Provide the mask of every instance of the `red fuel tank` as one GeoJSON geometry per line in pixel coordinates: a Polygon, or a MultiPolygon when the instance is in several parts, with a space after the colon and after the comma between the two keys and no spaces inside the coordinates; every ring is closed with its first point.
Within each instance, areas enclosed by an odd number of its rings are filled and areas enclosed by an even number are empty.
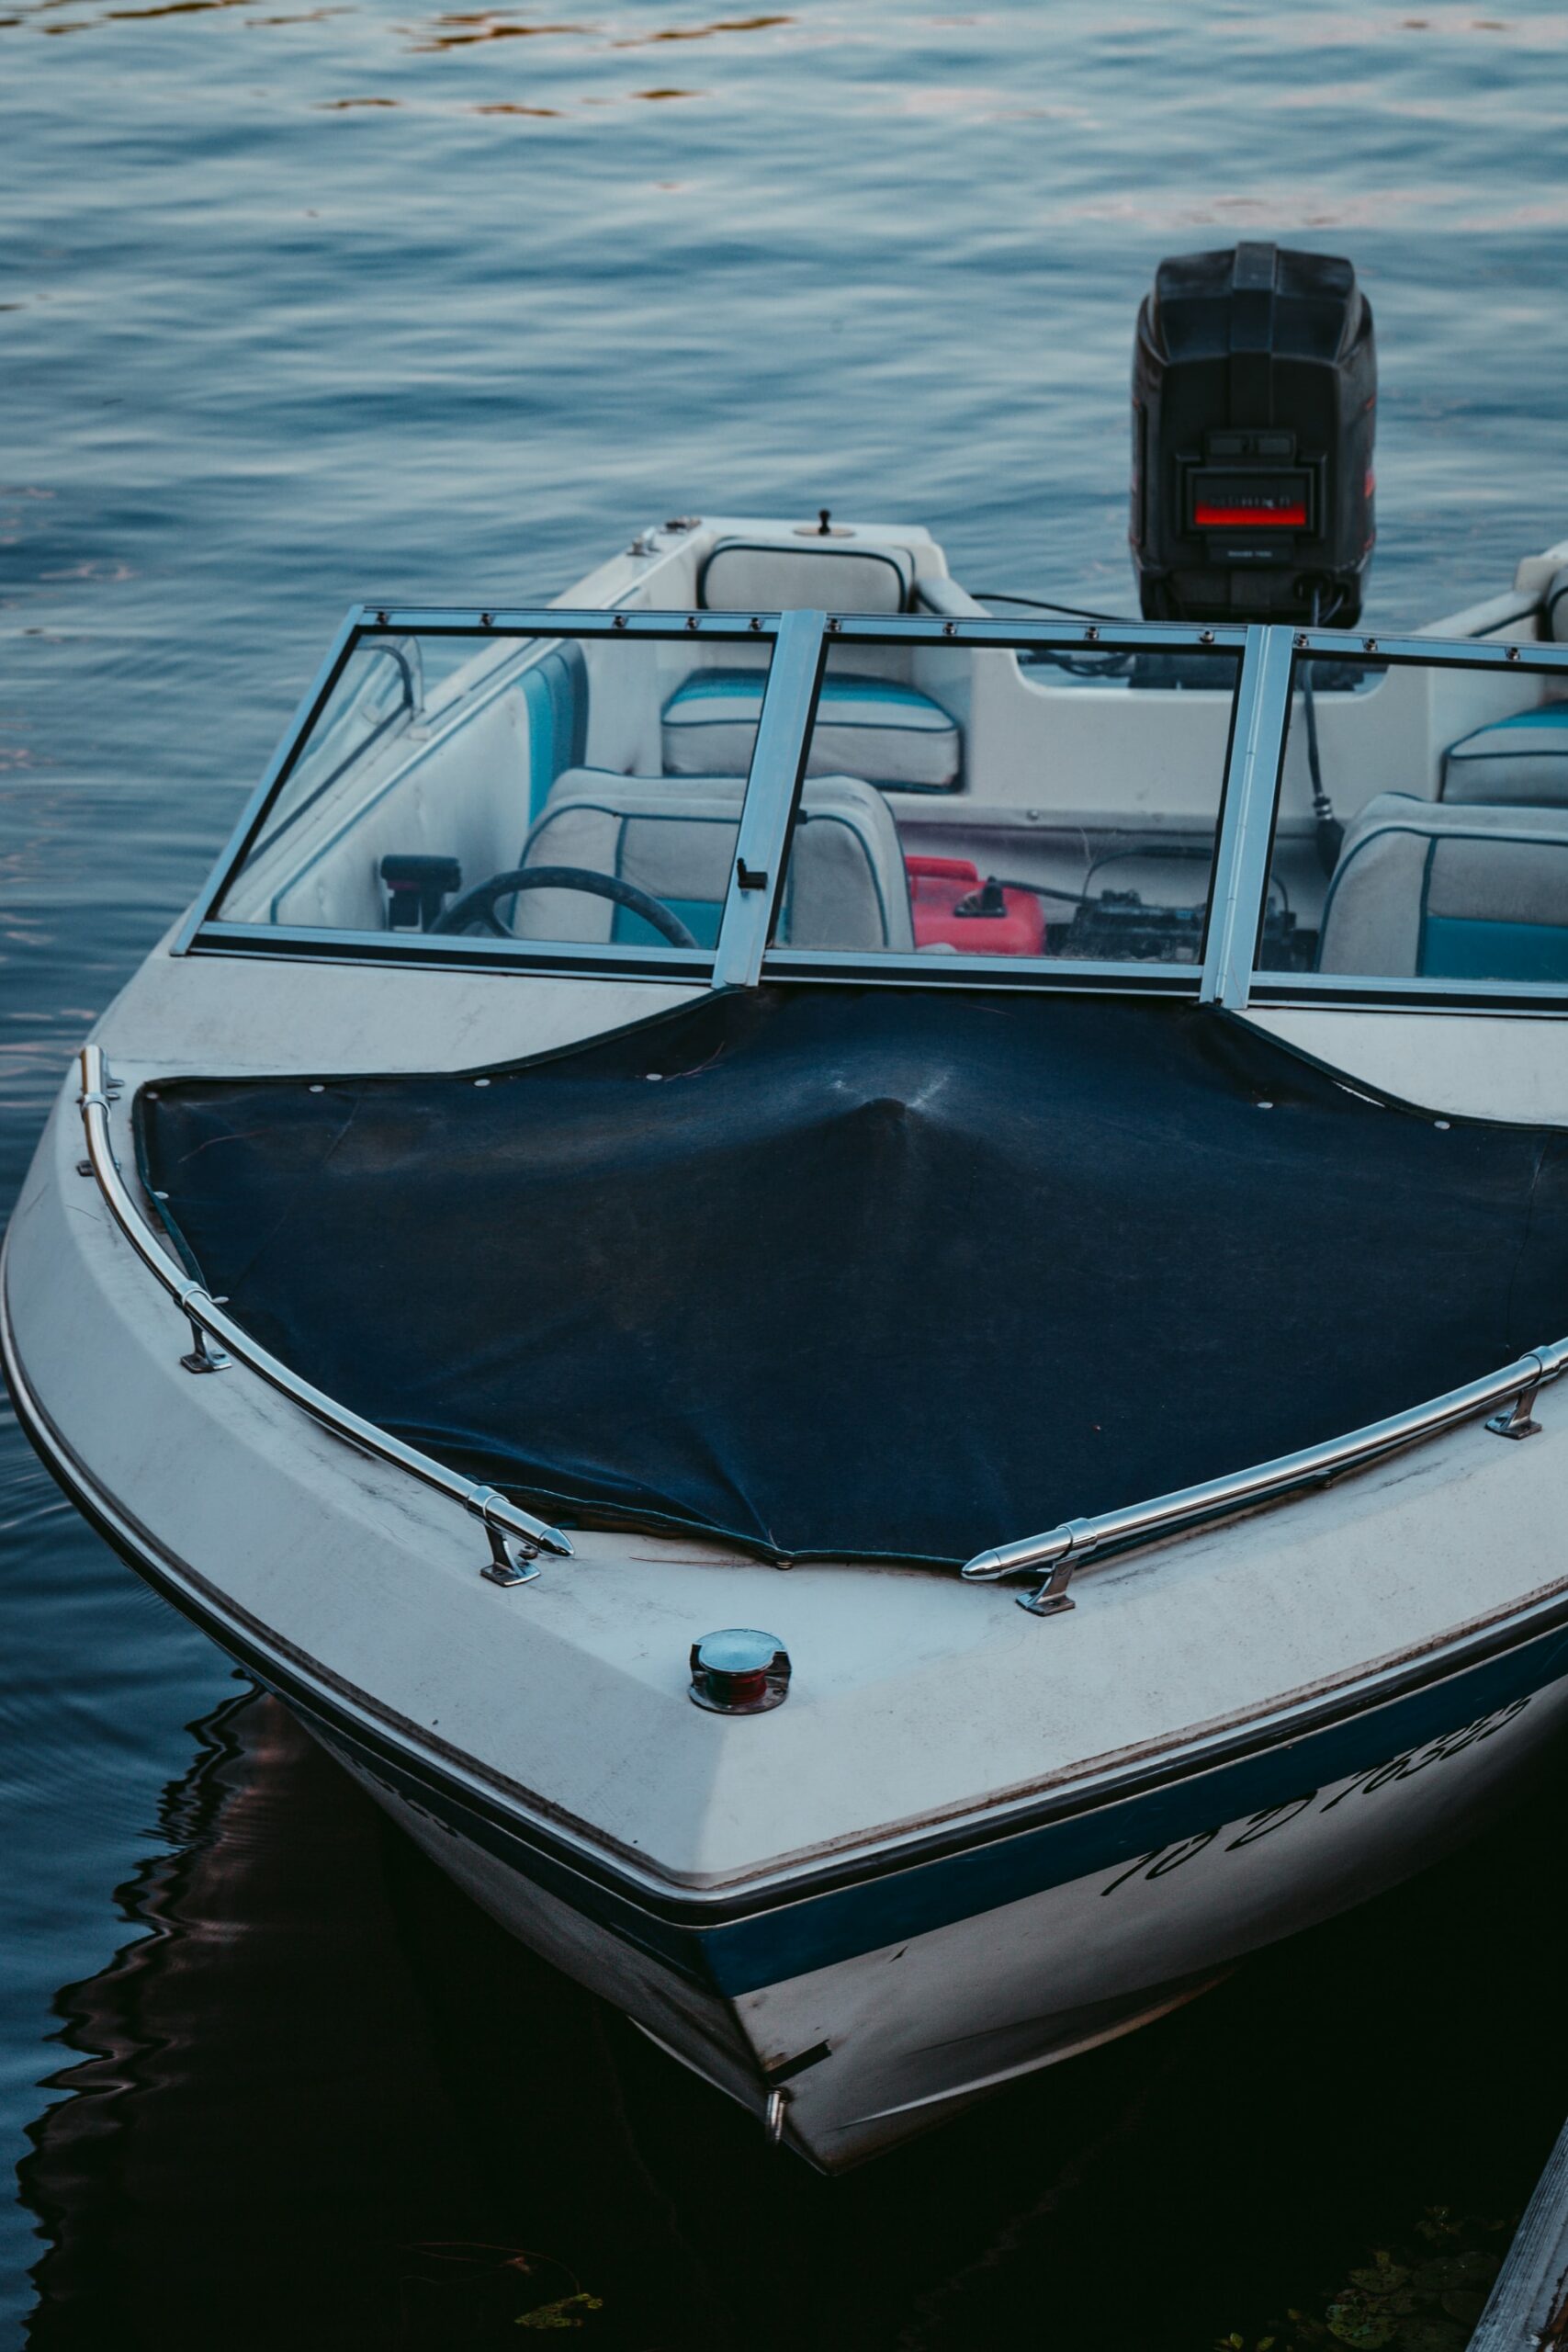
{"type": "Polygon", "coordinates": [[[983,883],[977,867],[969,860],[909,855],[906,860],[917,949],[948,945],[957,953],[1040,956],[1045,952],[1045,923],[1040,901],[1031,891],[983,883]]]}

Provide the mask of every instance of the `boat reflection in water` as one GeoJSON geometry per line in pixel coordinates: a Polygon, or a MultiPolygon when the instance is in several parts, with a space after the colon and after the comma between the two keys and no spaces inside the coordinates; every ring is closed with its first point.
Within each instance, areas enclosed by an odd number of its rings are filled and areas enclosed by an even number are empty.
{"type": "Polygon", "coordinates": [[[64,2098],[36,2124],[23,2188],[51,2244],[38,2268],[34,2345],[370,2346],[481,2341],[525,2313],[591,2295],[618,2270],[636,2269],[640,2315],[653,2320],[663,2279],[689,2318],[704,2301],[676,2243],[644,2245],[636,2216],[659,2207],[616,2120],[617,2093],[595,2003],[530,1959],[446,1887],[269,1696],[248,1690],[201,1724],[198,1759],[165,1798],[161,1825],[177,1849],[146,1863],[120,1898],[140,1933],[97,1976],[61,1992],[62,2039],[79,2057],[51,2079],[64,2098]],[[592,2232],[593,2279],[582,2282],[547,2249],[583,2233],[564,2223],[554,2182],[564,2179],[592,2232]],[[625,2253],[607,2253],[582,2177],[586,2165],[620,2213],[625,2253]],[[525,2213],[542,2243],[530,2252],[517,2223],[525,2213]]]}
{"type": "Polygon", "coordinates": [[[198,1725],[199,1755],[165,1800],[160,1825],[175,1850],[148,1862],[120,1897],[137,1934],[96,1976],[59,1995],[66,2064],[23,2169],[23,2194],[42,2226],[32,2352],[148,2345],[163,2352],[517,2345],[519,2323],[629,2352],[739,2346],[1006,2348],[1035,2343],[1047,2308],[1072,2342],[1207,2346],[1218,2330],[1308,2304],[1357,2256],[1441,2199],[1499,2213],[1521,2204],[1568,2095],[1568,2028],[1553,1997],[1551,1939],[1533,1932],[1539,1859],[1553,1849],[1562,1777],[1490,1838],[1382,1901],[1258,1958],[1210,1999],[1004,2098],[872,2169],[829,2182],[763,2147],[747,2117],[470,1907],[268,1696],[246,1690],[198,1725]]]}

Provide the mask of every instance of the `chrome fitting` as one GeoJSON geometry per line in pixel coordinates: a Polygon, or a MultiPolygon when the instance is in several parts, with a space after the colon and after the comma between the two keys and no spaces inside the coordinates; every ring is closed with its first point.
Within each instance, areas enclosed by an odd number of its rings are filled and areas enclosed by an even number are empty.
{"type": "Polygon", "coordinates": [[[217,1373],[231,1367],[231,1358],[211,1337],[195,1311],[197,1306],[212,1306],[215,1303],[201,1285],[188,1282],[179,1292],[179,1303],[187,1318],[192,1342],[191,1349],[179,1359],[184,1369],[194,1374],[217,1373]]]}
{"type": "Polygon", "coordinates": [[[1509,1439],[1520,1440],[1540,1432],[1540,1425],[1533,1417],[1533,1409],[1539,1388],[1539,1381],[1520,1391],[1508,1407],[1487,1418],[1484,1426],[1489,1432],[1509,1439]]]}
{"type": "Polygon", "coordinates": [[[709,1634],[693,1644],[691,1650],[689,1696],[699,1708],[725,1714],[754,1714],[780,1705],[786,1697],[792,1672],[791,1660],[774,1634],[755,1629],[731,1628],[709,1634]]]}
{"type": "Polygon", "coordinates": [[[479,1569],[482,1577],[503,1589],[537,1581],[541,1572],[536,1563],[540,1547],[525,1537],[503,1529],[491,1517],[491,1505],[503,1499],[495,1490],[485,1487],[468,1497],[467,1508],[482,1521],[490,1544],[491,1559],[479,1569]]]}

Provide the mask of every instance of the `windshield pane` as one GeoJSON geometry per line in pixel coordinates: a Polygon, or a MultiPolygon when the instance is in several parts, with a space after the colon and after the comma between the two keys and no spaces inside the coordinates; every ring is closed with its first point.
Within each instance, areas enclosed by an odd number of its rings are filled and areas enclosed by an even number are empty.
{"type": "Polygon", "coordinates": [[[407,637],[365,641],[354,645],[329,696],[273,800],[255,846],[257,852],[277,837],[316,797],[375,742],[409,726],[421,706],[424,691],[418,642],[407,637]]]}
{"type": "Polygon", "coordinates": [[[1271,850],[1269,910],[1257,959],[1264,973],[1295,972],[1431,983],[1568,984],[1568,669],[1526,663],[1477,665],[1298,658],[1271,850]]]}
{"type": "Polygon", "coordinates": [[[712,952],[728,885],[750,770],[750,742],[726,740],[698,774],[667,758],[669,706],[700,688],[716,662],[760,704],[772,650],[766,639],[697,647],[679,637],[523,637],[493,631],[363,639],[354,650],[215,912],[220,921],[355,933],[491,937],[584,950],[609,945],[712,952]]]}
{"type": "Polygon", "coordinates": [[[1231,650],[1171,653],[853,641],[830,646],[812,724],[806,773],[774,935],[778,947],[1190,965],[1200,962],[1240,656],[1231,650]]]}

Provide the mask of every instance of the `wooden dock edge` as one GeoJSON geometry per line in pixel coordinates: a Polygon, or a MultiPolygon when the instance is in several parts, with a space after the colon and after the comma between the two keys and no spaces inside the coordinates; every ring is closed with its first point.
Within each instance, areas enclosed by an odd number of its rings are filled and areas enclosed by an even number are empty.
{"type": "Polygon", "coordinates": [[[1568,2352],[1568,2127],[1566,2123],[1547,2162],[1472,2337],[1468,2352],[1568,2352]]]}

